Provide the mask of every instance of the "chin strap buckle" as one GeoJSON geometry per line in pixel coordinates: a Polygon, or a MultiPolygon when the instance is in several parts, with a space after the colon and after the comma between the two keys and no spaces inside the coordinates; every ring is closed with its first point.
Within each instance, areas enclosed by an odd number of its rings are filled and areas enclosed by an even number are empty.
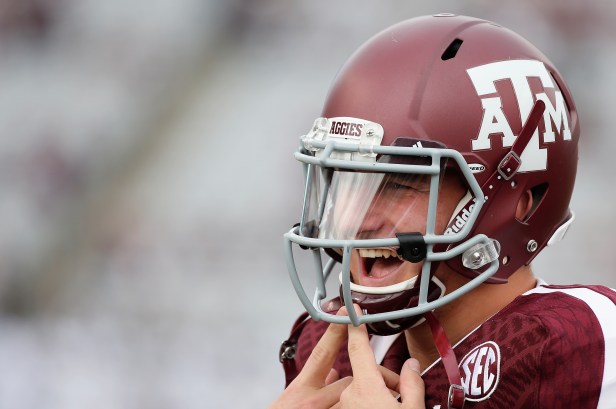
{"type": "Polygon", "coordinates": [[[463,409],[465,402],[465,392],[463,386],[455,384],[451,384],[449,389],[448,398],[448,409],[463,409]]]}
{"type": "Polygon", "coordinates": [[[519,156],[513,151],[509,151],[505,156],[498,165],[497,170],[500,175],[506,180],[510,180],[518,171],[521,166],[522,162],[519,156]]]}
{"type": "Polygon", "coordinates": [[[279,361],[282,363],[289,360],[293,360],[295,358],[296,350],[297,345],[295,340],[285,340],[281,345],[279,352],[279,361]]]}

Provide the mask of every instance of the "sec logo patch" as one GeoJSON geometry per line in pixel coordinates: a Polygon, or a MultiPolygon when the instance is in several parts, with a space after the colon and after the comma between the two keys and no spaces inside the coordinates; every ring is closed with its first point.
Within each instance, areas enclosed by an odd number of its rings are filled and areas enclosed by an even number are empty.
{"type": "Polygon", "coordinates": [[[498,384],[500,377],[500,360],[501,358],[499,346],[491,340],[475,347],[464,356],[460,362],[459,367],[462,371],[462,384],[465,390],[467,400],[472,401],[481,401],[487,399],[495,390],[498,384]]]}

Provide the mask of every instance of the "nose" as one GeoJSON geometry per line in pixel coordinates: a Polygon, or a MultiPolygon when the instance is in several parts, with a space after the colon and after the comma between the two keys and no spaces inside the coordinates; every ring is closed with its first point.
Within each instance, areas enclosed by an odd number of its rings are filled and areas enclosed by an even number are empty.
{"type": "Polygon", "coordinates": [[[339,200],[333,208],[335,225],[336,236],[342,239],[361,239],[376,238],[383,225],[383,215],[379,205],[370,198],[357,196],[351,197],[345,196],[343,200],[339,200]]]}
{"type": "Polygon", "coordinates": [[[378,199],[374,199],[363,216],[361,220],[359,220],[359,228],[356,237],[358,239],[365,239],[389,237],[393,237],[393,232],[391,226],[388,230],[387,225],[386,206],[378,199]]]}

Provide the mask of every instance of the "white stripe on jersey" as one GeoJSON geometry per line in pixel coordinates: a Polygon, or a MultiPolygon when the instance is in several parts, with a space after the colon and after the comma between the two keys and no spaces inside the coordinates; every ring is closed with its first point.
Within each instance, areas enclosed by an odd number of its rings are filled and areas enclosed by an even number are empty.
{"type": "Polygon", "coordinates": [[[616,317],[616,306],[611,300],[599,293],[585,287],[571,288],[554,288],[538,287],[523,294],[526,295],[537,293],[548,293],[561,292],[576,298],[584,302],[591,308],[598,320],[603,332],[605,343],[605,354],[604,371],[602,383],[602,387],[597,409],[607,409],[616,407],[616,325],[614,325],[614,317],[616,317]]]}
{"type": "Polygon", "coordinates": [[[370,340],[370,343],[374,353],[375,359],[377,363],[381,364],[387,352],[398,337],[401,333],[387,336],[381,336],[373,335],[370,340]]]}

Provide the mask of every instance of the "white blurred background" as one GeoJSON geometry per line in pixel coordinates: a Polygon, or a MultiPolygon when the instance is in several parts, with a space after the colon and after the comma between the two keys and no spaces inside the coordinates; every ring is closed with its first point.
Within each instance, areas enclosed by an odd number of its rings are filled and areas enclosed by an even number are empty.
{"type": "Polygon", "coordinates": [[[573,202],[578,218],[565,241],[541,255],[535,264],[537,274],[554,283],[601,283],[616,286],[614,239],[616,190],[614,175],[616,83],[615,1],[436,1],[415,2],[351,0],[290,2],[281,0],[0,0],[0,379],[0,408],[56,409],[89,408],[264,408],[283,387],[283,374],[277,356],[279,344],[302,309],[287,278],[281,235],[298,220],[301,202],[301,167],[291,158],[299,139],[319,114],[329,84],[340,66],[359,44],[388,25],[413,16],[443,12],[467,14],[496,21],[526,36],[556,63],[572,89],[582,120],[580,171],[573,202]]]}

